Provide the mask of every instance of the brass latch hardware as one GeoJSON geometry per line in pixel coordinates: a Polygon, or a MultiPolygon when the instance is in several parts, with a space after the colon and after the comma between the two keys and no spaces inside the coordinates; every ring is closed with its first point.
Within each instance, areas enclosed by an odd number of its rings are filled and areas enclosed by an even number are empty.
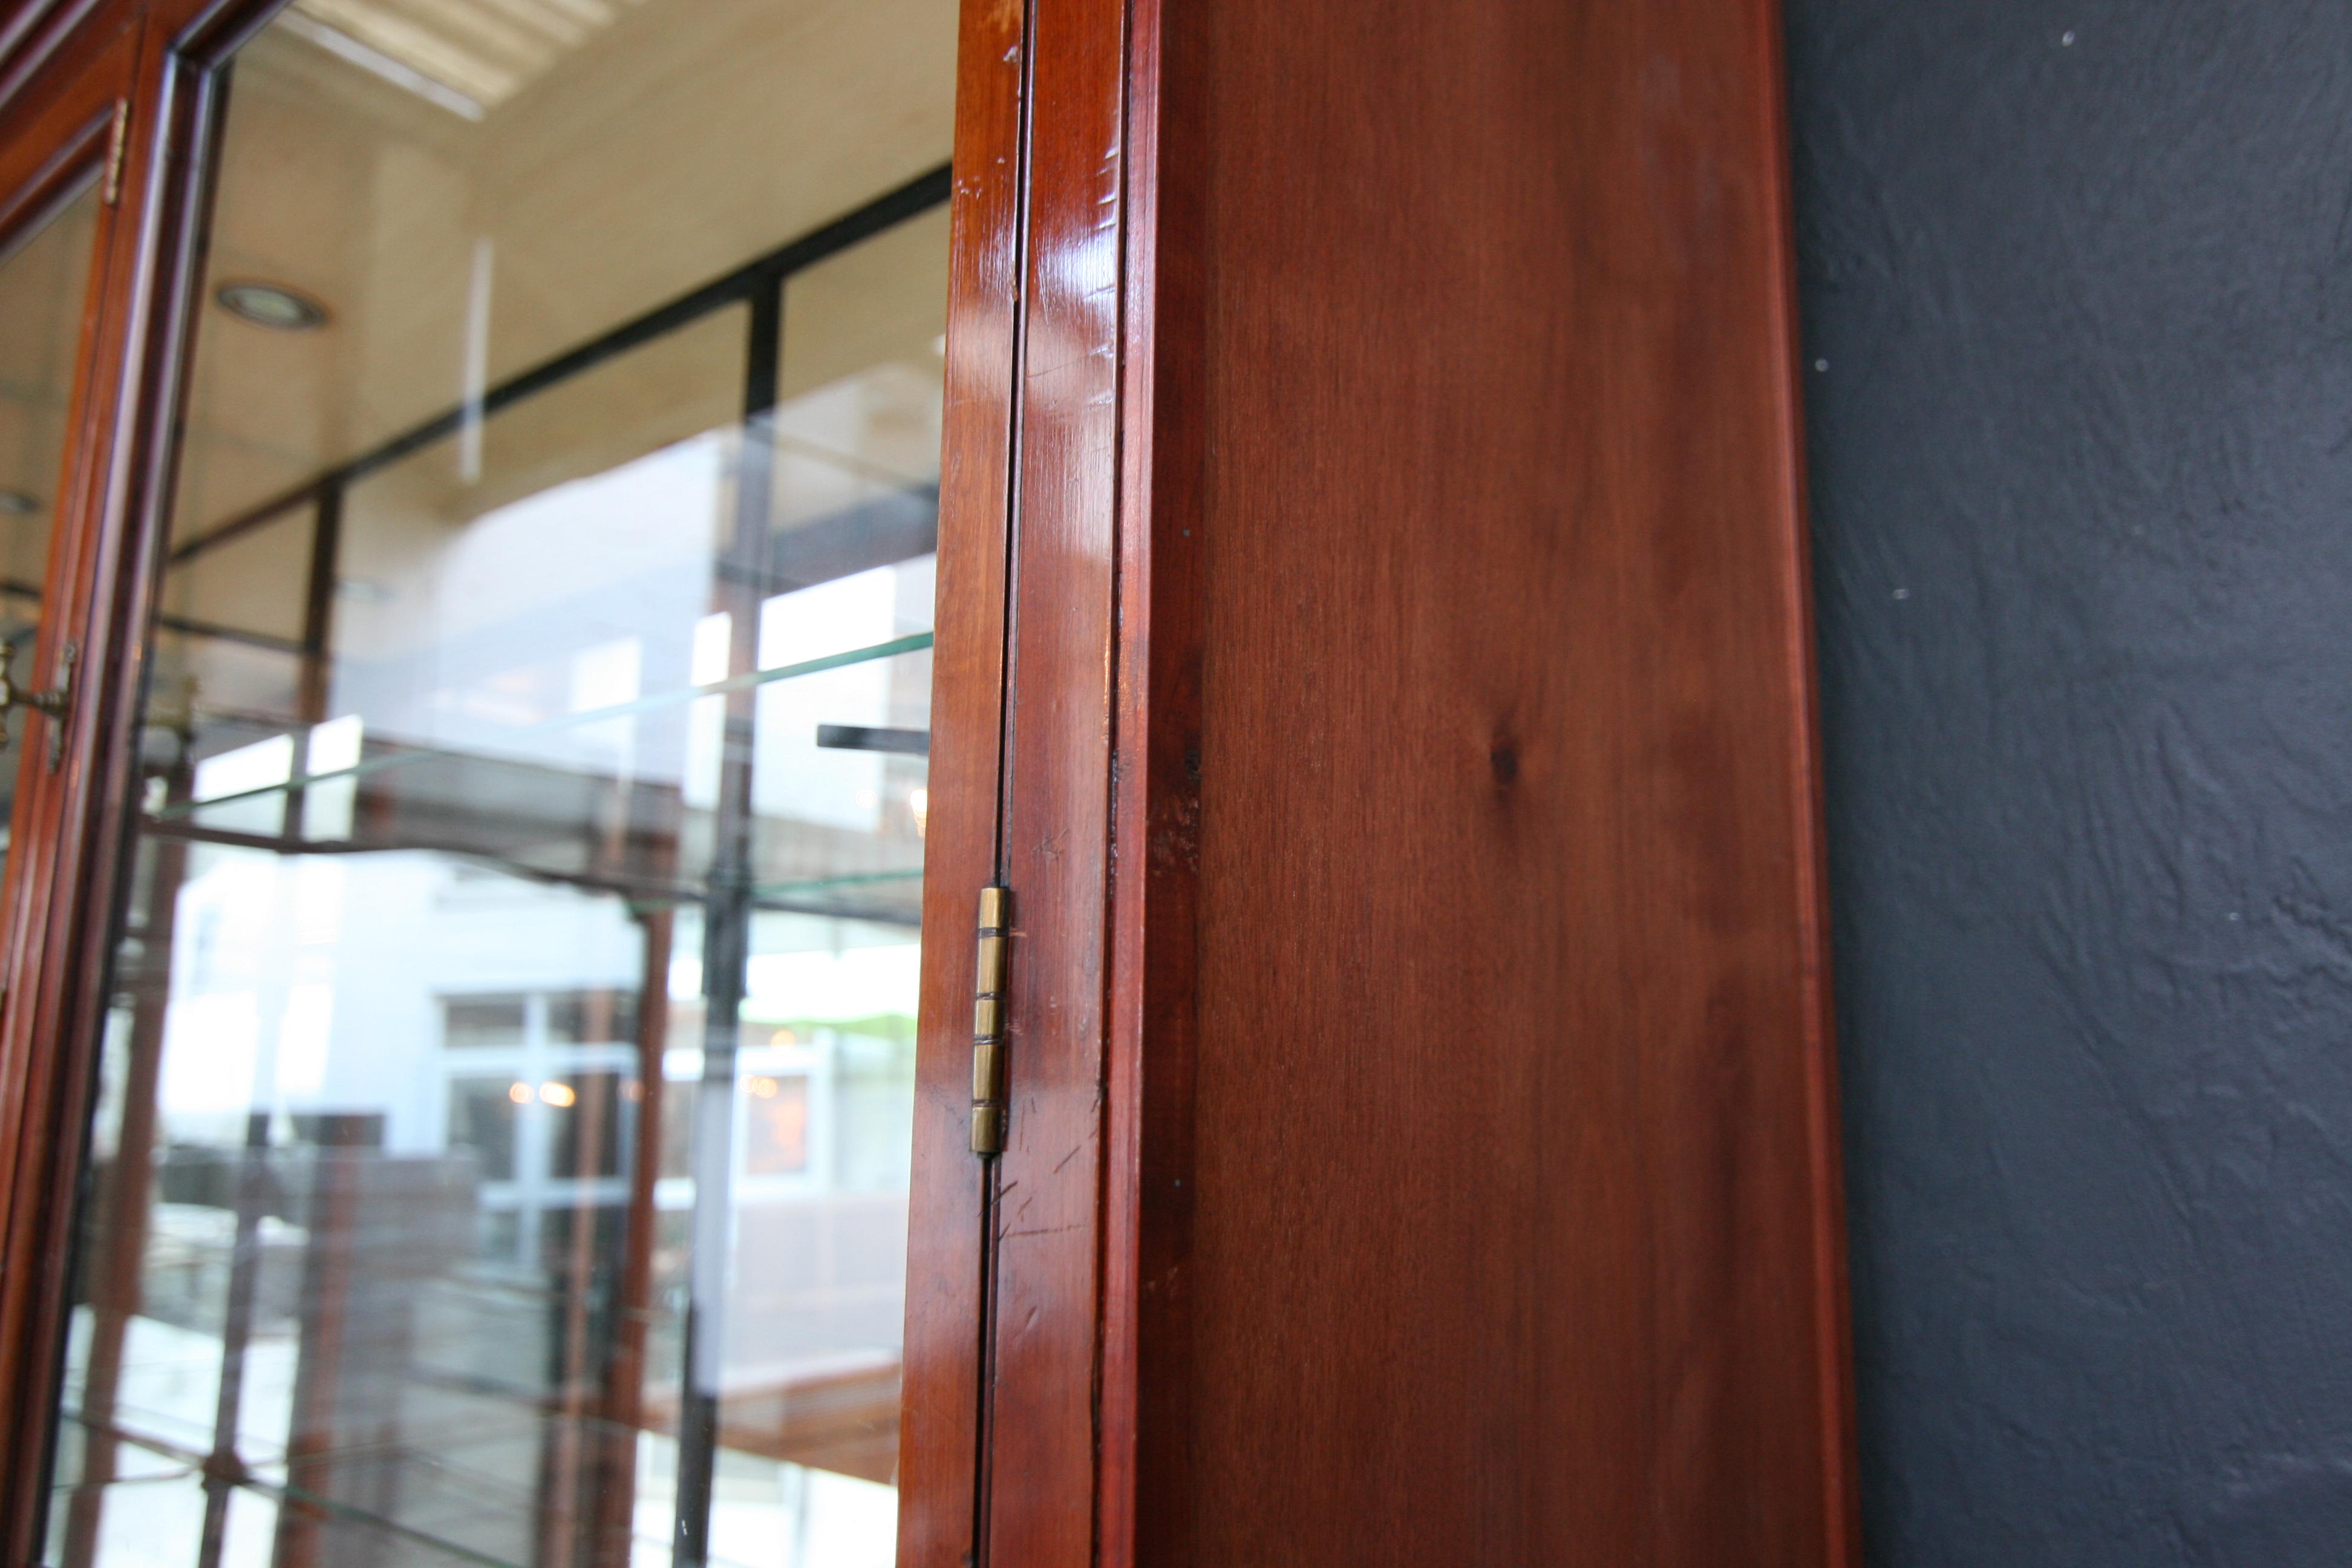
{"type": "Polygon", "coordinates": [[[114,206],[119,199],[126,150],[129,112],[128,100],[118,100],[114,108],[103,184],[102,201],[105,205],[114,206]]]}
{"type": "Polygon", "coordinates": [[[1003,1152],[1006,1136],[1005,1071],[1006,1037],[1004,996],[1011,889],[994,885],[980,890],[978,917],[971,1148],[976,1153],[987,1157],[1003,1152]]]}
{"type": "Polygon", "coordinates": [[[54,773],[61,763],[65,721],[72,706],[79,651],[76,644],[69,640],[63,643],[58,651],[58,686],[45,691],[26,691],[17,684],[13,668],[19,645],[15,641],[0,642],[0,751],[11,743],[5,722],[8,711],[17,709],[28,709],[45,715],[51,721],[47,735],[47,765],[54,773]]]}

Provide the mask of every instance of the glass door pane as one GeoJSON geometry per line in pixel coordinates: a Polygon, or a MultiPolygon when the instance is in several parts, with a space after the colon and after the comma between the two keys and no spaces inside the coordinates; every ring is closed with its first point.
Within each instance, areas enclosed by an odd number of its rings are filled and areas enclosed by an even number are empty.
{"type": "Polygon", "coordinates": [[[649,1],[297,0],[235,60],[144,730],[135,868],[106,1049],[48,1540],[57,1564],[729,1564],[857,1568],[892,1561],[946,279],[953,0],[649,1]]]}
{"type": "MultiPolygon", "coordinates": [[[[42,626],[42,601],[63,477],[75,375],[97,230],[100,198],[93,182],[0,257],[0,639],[13,650],[13,678],[37,689],[48,686],[47,673],[35,667],[35,648],[42,626]]],[[[23,716],[3,717],[13,752],[0,758],[0,871],[5,871],[19,771],[26,766],[23,716]]]]}

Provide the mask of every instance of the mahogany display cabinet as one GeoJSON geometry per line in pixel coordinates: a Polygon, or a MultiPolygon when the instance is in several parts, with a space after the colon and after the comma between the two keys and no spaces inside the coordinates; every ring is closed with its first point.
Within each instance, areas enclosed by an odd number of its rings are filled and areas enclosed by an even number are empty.
{"type": "Polygon", "coordinates": [[[1221,0],[24,0],[0,22],[0,608],[11,798],[0,952],[0,1539],[12,1563],[680,1565],[1852,1564],[1857,1561],[1779,33],[1771,0],[1244,4],[1221,0]]]}

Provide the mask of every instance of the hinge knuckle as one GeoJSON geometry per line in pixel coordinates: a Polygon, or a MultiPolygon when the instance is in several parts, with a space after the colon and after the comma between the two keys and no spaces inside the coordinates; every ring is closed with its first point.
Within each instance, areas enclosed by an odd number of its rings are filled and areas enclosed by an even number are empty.
{"type": "Polygon", "coordinates": [[[1004,991],[1009,936],[1010,890],[999,885],[981,889],[975,947],[975,995],[971,1148],[983,1157],[1001,1153],[1005,1146],[1007,1115],[1005,1102],[1006,1035],[1004,991]]]}
{"type": "Polygon", "coordinates": [[[120,196],[126,150],[129,115],[128,100],[118,100],[113,111],[103,184],[102,200],[106,206],[115,206],[120,196]]]}

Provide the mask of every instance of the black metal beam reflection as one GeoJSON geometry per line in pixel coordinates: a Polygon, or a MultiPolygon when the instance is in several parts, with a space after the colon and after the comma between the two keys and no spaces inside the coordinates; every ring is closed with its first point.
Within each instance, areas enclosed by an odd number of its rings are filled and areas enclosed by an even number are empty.
{"type": "MultiPolygon", "coordinates": [[[[493,854],[472,846],[415,839],[385,844],[350,840],[325,840],[214,827],[185,821],[142,817],[139,829],[149,837],[265,851],[290,857],[342,856],[419,852],[441,855],[535,883],[606,894],[642,907],[703,907],[709,896],[698,889],[663,880],[562,870],[493,854]]],[[[749,896],[749,908],[755,911],[801,914],[919,930],[919,917],[887,906],[781,895],[754,887],[749,896]]]]}
{"type": "Polygon", "coordinates": [[[928,757],[930,745],[930,731],[924,730],[822,723],[818,724],[815,742],[818,748],[881,752],[928,757]]]}
{"type": "Polygon", "coordinates": [[[727,305],[755,299],[795,273],[946,201],[951,189],[949,166],[940,165],[821,227],[488,389],[478,403],[463,402],[173,548],[169,559],[173,566],[271,521],[332,489],[340,489],[456,433],[469,417],[486,417],[585,372],[597,364],[670,333],[727,305]]]}
{"type": "MultiPolygon", "coordinates": [[[[753,908],[755,708],[750,690],[730,690],[726,703],[703,937],[704,1070],[698,1085],[689,1164],[694,1180],[677,1429],[671,1568],[704,1568],[709,1561],[724,1353],[728,1264],[732,1231],[733,1116],[740,1011],[747,989],[753,908]]],[[[758,602],[745,587],[767,570],[772,513],[774,445],[756,437],[776,407],[782,374],[784,278],[776,273],[752,294],[732,533],[711,593],[713,609],[730,617],[729,679],[738,679],[757,669],[758,602]]]]}
{"type": "MultiPolygon", "coordinates": [[[[298,639],[168,614],[159,614],[156,620],[163,628],[183,635],[234,642],[275,652],[300,653],[304,645],[298,639]]],[[[42,586],[16,578],[0,578],[0,596],[26,598],[39,604],[46,594],[42,586]]]]}

